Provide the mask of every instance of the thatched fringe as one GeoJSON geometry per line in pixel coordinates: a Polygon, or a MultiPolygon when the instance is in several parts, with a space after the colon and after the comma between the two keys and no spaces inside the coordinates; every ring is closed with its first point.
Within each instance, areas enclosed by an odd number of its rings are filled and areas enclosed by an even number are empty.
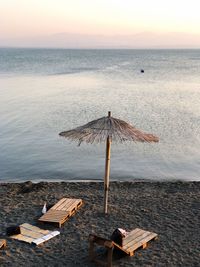
{"type": "Polygon", "coordinates": [[[97,142],[95,143],[105,142],[108,136],[110,137],[111,141],[115,141],[121,143],[126,141],[147,142],[158,142],[159,138],[151,134],[144,133],[122,120],[107,116],[108,117],[103,117],[92,121],[84,125],[71,130],[59,133],[59,135],[67,138],[73,140],[78,140],[80,145],[82,142],[91,143],[97,142]]]}

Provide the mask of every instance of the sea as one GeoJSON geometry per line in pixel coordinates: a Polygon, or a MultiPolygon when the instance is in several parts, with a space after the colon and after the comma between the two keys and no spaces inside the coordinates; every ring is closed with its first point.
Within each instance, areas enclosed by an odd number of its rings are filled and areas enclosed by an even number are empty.
{"type": "Polygon", "coordinates": [[[159,137],[159,143],[145,143],[129,142],[120,144],[113,142],[111,148],[111,168],[110,179],[114,181],[153,180],[165,181],[174,180],[199,181],[200,177],[200,50],[142,50],[92,49],[45,49],[1,48],[0,53],[0,182],[47,181],[102,181],[104,176],[105,152],[106,143],[94,144],[79,144],[58,136],[61,131],[69,130],[93,120],[107,115],[110,110],[113,117],[124,120],[147,133],[151,133],[159,137]]]}

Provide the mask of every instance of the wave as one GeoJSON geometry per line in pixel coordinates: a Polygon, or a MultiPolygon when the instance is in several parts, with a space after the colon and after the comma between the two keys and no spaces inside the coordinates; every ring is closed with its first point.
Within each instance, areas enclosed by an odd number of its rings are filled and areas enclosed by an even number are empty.
{"type": "Polygon", "coordinates": [[[47,75],[53,76],[56,75],[62,75],[75,74],[77,73],[88,72],[100,70],[98,68],[86,67],[82,68],[74,68],[63,71],[51,73],[47,75]]]}

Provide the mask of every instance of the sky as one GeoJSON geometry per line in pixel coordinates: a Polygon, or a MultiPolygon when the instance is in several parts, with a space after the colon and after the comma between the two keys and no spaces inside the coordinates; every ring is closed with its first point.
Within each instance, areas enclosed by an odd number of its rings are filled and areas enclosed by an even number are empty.
{"type": "Polygon", "coordinates": [[[114,35],[131,35],[139,33],[143,33],[166,34],[174,32],[196,35],[200,36],[200,0],[169,0],[165,1],[157,0],[140,0],[136,1],[132,0],[0,0],[0,41],[12,39],[12,42],[20,42],[25,44],[28,39],[49,36],[60,33],[71,33],[89,35],[102,35],[102,37],[114,35]]]}

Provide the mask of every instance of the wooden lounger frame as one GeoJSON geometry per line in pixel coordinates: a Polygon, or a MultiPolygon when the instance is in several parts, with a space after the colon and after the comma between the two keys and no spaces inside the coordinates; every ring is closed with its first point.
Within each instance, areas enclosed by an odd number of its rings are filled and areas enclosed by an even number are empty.
{"type": "Polygon", "coordinates": [[[26,242],[30,244],[37,245],[43,244],[43,243],[60,234],[60,232],[56,231],[51,231],[42,229],[36,226],[26,223],[20,225],[20,234],[10,236],[10,238],[20,241],[26,242]]]}
{"type": "Polygon", "coordinates": [[[7,247],[6,246],[6,240],[4,239],[0,239],[0,249],[7,247]]]}
{"type": "Polygon", "coordinates": [[[130,256],[133,256],[135,251],[136,250],[141,247],[144,249],[145,248],[146,248],[149,241],[157,238],[157,234],[137,228],[132,231],[124,238],[123,239],[122,244],[123,242],[122,247],[111,240],[100,237],[93,234],[90,234],[89,239],[90,244],[89,253],[90,260],[95,262],[98,264],[109,267],[112,267],[112,257],[114,248],[117,248],[125,253],[130,256]],[[97,259],[97,255],[98,256],[95,252],[95,244],[102,246],[106,248],[108,252],[107,255],[107,262],[97,259]]]}
{"type": "Polygon", "coordinates": [[[39,219],[40,222],[53,223],[58,225],[60,229],[60,227],[77,211],[83,204],[83,201],[80,199],[73,199],[67,198],[63,198],[59,201],[50,209],[42,216],[39,219]]]}

